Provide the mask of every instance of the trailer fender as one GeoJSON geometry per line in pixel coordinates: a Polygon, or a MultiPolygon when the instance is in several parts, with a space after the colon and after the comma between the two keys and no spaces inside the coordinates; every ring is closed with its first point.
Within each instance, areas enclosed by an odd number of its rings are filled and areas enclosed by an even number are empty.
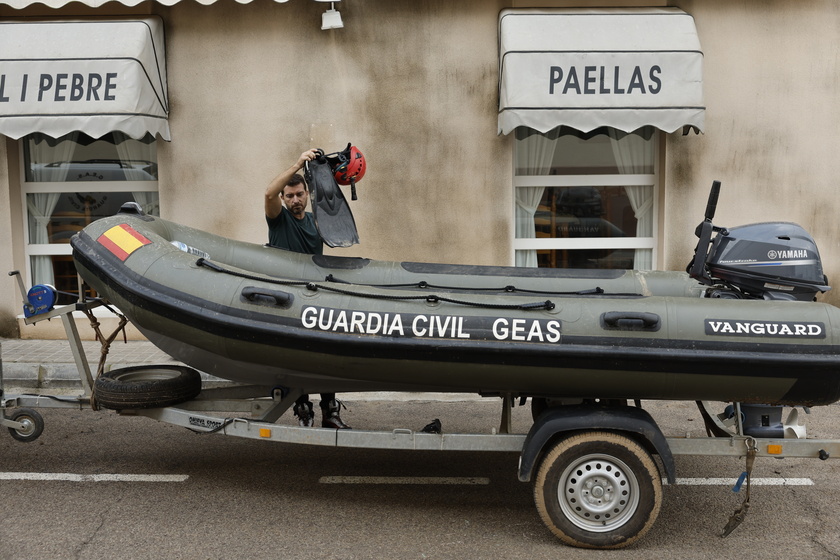
{"type": "Polygon", "coordinates": [[[644,409],[627,406],[615,407],[583,405],[557,406],[544,412],[535,422],[527,435],[520,457],[518,477],[521,482],[529,482],[546,445],[560,434],[575,432],[598,430],[606,430],[633,434],[641,436],[641,442],[660,456],[668,482],[675,483],[675,463],[669,446],[665,437],[652,417],[644,409]]]}

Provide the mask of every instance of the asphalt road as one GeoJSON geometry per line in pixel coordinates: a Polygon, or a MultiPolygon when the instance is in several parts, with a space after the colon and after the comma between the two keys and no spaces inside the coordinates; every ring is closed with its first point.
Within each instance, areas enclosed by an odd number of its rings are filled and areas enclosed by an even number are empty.
{"type": "MultiPolygon", "coordinates": [[[[534,505],[531,486],[516,479],[516,453],[387,451],[323,448],[199,434],[141,417],[121,417],[112,412],[43,410],[47,429],[38,441],[24,444],[0,433],[0,473],[185,475],[178,482],[96,481],[95,477],[55,480],[0,479],[0,559],[149,559],[294,558],[298,559],[551,558],[735,558],[840,558],[840,537],[837,501],[840,496],[840,461],[759,459],[752,475],[757,478],[810,478],[811,486],[753,486],[751,511],[742,525],[726,540],[717,536],[743,498],[726,486],[665,486],[662,511],[653,529],[638,543],[619,552],[577,550],[562,545],[542,523],[534,505]],[[377,484],[328,483],[329,477],[383,477],[377,484]]],[[[444,431],[488,432],[498,424],[498,402],[350,402],[344,419],[359,429],[405,427],[417,430],[434,418],[442,419],[444,431]]],[[[702,435],[702,425],[692,405],[644,403],[667,433],[702,435]]],[[[677,477],[737,477],[744,468],[742,459],[678,456],[677,477]]],[[[840,406],[817,408],[809,418],[809,436],[840,437],[840,406]]],[[[514,428],[525,432],[530,422],[527,407],[514,410],[514,428]]]]}

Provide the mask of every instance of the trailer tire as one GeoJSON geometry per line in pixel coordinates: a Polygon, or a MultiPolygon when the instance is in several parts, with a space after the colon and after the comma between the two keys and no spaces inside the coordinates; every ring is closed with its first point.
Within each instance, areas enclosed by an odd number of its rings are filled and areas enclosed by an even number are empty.
{"type": "Polygon", "coordinates": [[[14,411],[8,418],[13,421],[24,424],[23,428],[18,429],[11,427],[8,428],[11,435],[15,440],[26,443],[34,441],[42,434],[44,427],[44,422],[43,418],[37,411],[27,408],[21,408],[14,411]]]}
{"type": "Polygon", "coordinates": [[[137,366],[115,369],[102,374],[95,380],[94,395],[96,403],[106,408],[115,410],[160,408],[175,405],[195,398],[201,392],[201,378],[199,372],[186,366],[164,365],[160,366],[137,366]]]}
{"type": "Polygon", "coordinates": [[[556,536],[569,545],[585,548],[616,549],[628,546],[643,536],[653,525],[660,511],[662,500],[662,484],[656,464],[650,454],[631,438],[611,432],[583,432],[562,440],[551,449],[540,465],[534,488],[536,506],[543,521],[556,536]]]}

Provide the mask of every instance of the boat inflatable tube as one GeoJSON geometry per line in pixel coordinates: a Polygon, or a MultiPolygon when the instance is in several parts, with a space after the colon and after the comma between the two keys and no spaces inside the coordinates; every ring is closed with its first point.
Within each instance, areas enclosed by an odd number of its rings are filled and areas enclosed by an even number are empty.
{"type": "Polygon", "coordinates": [[[76,267],[85,282],[116,307],[155,345],[189,367],[221,378],[271,388],[299,389],[309,393],[361,391],[418,391],[459,392],[553,399],[646,399],[724,401],[779,405],[824,405],[840,400],[840,310],[828,304],[802,301],[710,298],[710,288],[683,272],[616,270],[565,270],[381,261],[325,255],[306,255],[228,239],[135,211],[96,220],[71,239],[76,267]],[[212,257],[205,259],[171,245],[176,240],[212,257]]]}

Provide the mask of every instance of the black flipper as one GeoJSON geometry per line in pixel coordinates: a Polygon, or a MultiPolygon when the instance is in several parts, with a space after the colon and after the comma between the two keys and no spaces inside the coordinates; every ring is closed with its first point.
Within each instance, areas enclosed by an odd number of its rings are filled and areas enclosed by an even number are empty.
{"type": "Polygon", "coordinates": [[[334,178],[331,166],[323,156],[306,163],[305,178],[309,186],[315,224],[322,239],[329,247],[349,247],[360,242],[354,219],[348,203],[334,178]]]}

